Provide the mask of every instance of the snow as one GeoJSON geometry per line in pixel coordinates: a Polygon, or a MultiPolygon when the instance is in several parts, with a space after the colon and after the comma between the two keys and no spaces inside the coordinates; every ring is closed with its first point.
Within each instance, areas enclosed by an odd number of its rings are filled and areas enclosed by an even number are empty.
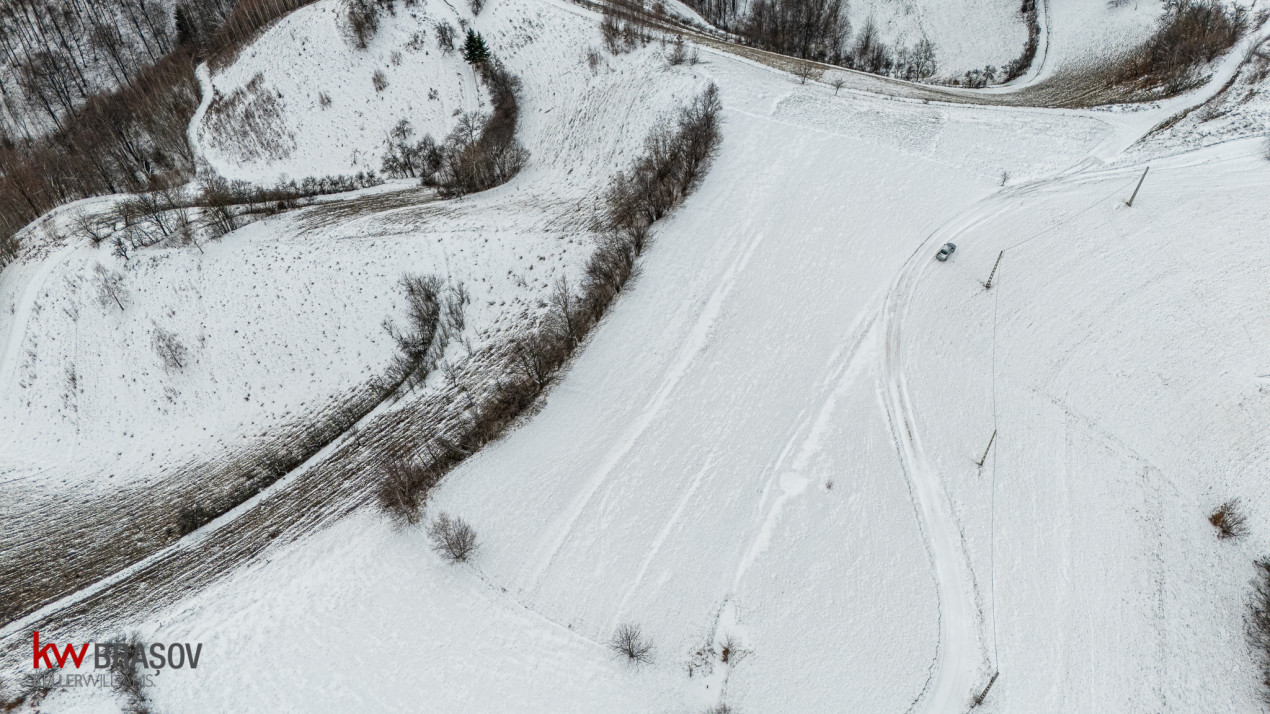
{"type": "Polygon", "coordinates": [[[397,16],[386,17],[365,51],[356,48],[346,28],[344,2],[324,0],[287,15],[241,53],[235,62],[210,77],[213,95],[203,97],[212,107],[196,115],[194,147],[217,173],[228,178],[270,184],[281,178],[299,179],[380,170],[388,134],[401,119],[410,121],[417,140],[429,133],[440,143],[456,124],[458,113],[481,110],[487,102],[473,72],[456,50],[444,51],[439,47],[434,28],[443,22],[455,29],[457,47],[461,49],[460,15],[447,3],[435,0],[397,9],[397,16]],[[236,92],[247,92],[261,116],[259,124],[244,125],[240,114],[229,112],[221,124],[217,120],[217,105],[236,92]],[[374,72],[382,72],[388,88],[377,92],[373,82],[374,72]],[[271,111],[258,97],[272,97],[277,108],[271,111]],[[259,76],[258,90],[249,92],[248,86],[259,76]],[[323,107],[323,95],[331,100],[323,107]]]}
{"type": "MultiPolygon", "coordinates": [[[[487,338],[532,320],[553,277],[577,272],[593,242],[588,217],[611,172],[630,163],[657,119],[714,80],[724,101],[724,145],[704,183],[682,208],[658,226],[642,270],[530,419],[449,474],[430,505],[472,521],[484,546],[471,565],[444,566],[418,528],[394,529],[369,508],[282,545],[172,605],[97,629],[137,628],[146,640],[205,642],[206,660],[197,672],[164,672],[151,691],[160,711],[701,711],[723,701],[742,711],[962,711],[999,671],[982,711],[1256,711],[1256,674],[1242,641],[1243,596],[1270,507],[1262,481],[1270,426],[1264,198],[1270,174],[1254,124],[1263,108],[1240,52],[1217,63],[1207,88],[1133,111],[1068,111],[929,103],[829,88],[713,51],[696,67],[667,68],[657,45],[587,67],[586,51],[601,47],[594,14],[563,2],[493,0],[473,23],[523,83],[521,138],[532,160],[511,184],[466,199],[324,218],[315,208],[252,225],[199,253],[159,249],[129,271],[139,310],[116,320],[85,297],[44,287],[83,274],[99,256],[69,240],[51,245],[49,258],[6,270],[0,326],[20,337],[5,344],[6,433],[32,434],[31,444],[7,452],[6,496],[36,490],[36,470],[61,468],[46,455],[76,437],[57,423],[55,378],[65,360],[99,360],[102,376],[148,360],[150,322],[210,336],[172,417],[156,396],[172,377],[151,369],[136,386],[101,377],[92,389],[94,429],[126,428],[144,441],[208,442],[172,428],[220,415],[222,440],[277,424],[375,369],[392,349],[377,323],[395,309],[391,286],[402,270],[442,273],[473,288],[473,334],[487,338]],[[1186,121],[1128,151],[1151,127],[1214,96],[1231,76],[1237,89],[1217,97],[1231,132],[1186,121]],[[1205,517],[1218,502],[1242,496],[1255,532],[1245,542],[1219,543],[1205,517]],[[637,622],[657,646],[653,664],[632,669],[606,648],[612,631],[637,622]],[[98,311],[76,349],[69,304],[98,311]],[[729,638],[749,653],[724,664],[717,652],[729,638]],[[1151,170],[1133,207],[1124,205],[1149,157],[1151,170]],[[259,408],[225,385],[264,390],[259,408]],[[946,240],[959,246],[946,264],[932,258],[946,240]],[[281,375],[303,368],[303,389],[281,375]]],[[[1064,34],[1077,17],[1067,5],[1048,14],[1054,68],[1096,55],[1102,35],[1064,34]]],[[[51,697],[59,712],[116,706],[109,693],[77,691],[51,697]]],[[[217,76],[247,82],[272,59],[260,50],[217,76]]],[[[306,31],[281,22],[260,43],[323,33],[319,4],[306,31]]],[[[339,157],[330,125],[311,140],[339,157]]],[[[291,158],[249,168],[260,181],[291,158]]],[[[21,621],[0,631],[11,642],[28,635],[21,621]]]]}

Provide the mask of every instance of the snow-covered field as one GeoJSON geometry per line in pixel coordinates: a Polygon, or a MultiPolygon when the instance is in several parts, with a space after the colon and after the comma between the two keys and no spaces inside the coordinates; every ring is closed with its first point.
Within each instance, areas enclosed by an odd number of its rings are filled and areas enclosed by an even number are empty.
{"type": "MultiPolygon", "coordinates": [[[[701,188],[658,228],[639,275],[530,419],[450,473],[429,506],[470,520],[484,545],[471,565],[444,566],[420,528],[396,529],[370,507],[275,545],[215,582],[153,609],[85,620],[55,639],[81,641],[135,628],[145,640],[204,642],[199,670],[163,673],[149,690],[157,711],[701,712],[723,702],[739,712],[964,711],[997,673],[982,712],[1257,712],[1257,673],[1242,636],[1249,565],[1265,541],[1270,332],[1264,239],[1270,167],[1257,126],[1266,77],[1238,55],[1216,64],[1209,87],[1135,111],[1074,111],[949,104],[887,96],[884,81],[843,93],[713,50],[695,67],[668,68],[657,45],[587,66],[587,50],[600,47],[596,15],[559,0],[492,0],[472,23],[523,84],[520,137],[532,158],[509,185],[453,203],[428,199],[386,210],[306,210],[251,225],[200,252],[155,248],[126,267],[134,308],[109,311],[83,283],[101,254],[68,240],[3,274],[1,431],[22,436],[0,461],[6,523],[54,477],[107,493],[117,486],[93,475],[200,453],[296,419],[382,368],[393,346],[378,323],[397,308],[393,284],[402,272],[439,273],[472,289],[472,338],[487,341],[528,322],[557,274],[575,280],[594,239],[589,220],[610,174],[631,162],[656,119],[714,80],[723,99],[724,144],[701,188]],[[155,365],[148,332],[157,324],[189,336],[193,367],[174,376],[155,365]],[[656,646],[652,664],[632,668],[611,654],[606,642],[621,623],[638,623],[656,646]],[[1205,518],[1220,501],[1240,496],[1254,528],[1246,540],[1220,543],[1205,518]],[[84,376],[76,413],[60,396],[68,364],[84,376]],[[1154,126],[1216,95],[1215,101],[1135,146],[1154,126]],[[1152,167],[1132,208],[1125,204],[1146,165],[1152,167]],[[959,247],[946,264],[933,255],[948,240],[959,247]]],[[[342,137],[346,116],[287,104],[288,130],[322,151],[252,164],[206,154],[215,169],[263,181],[277,172],[360,170],[397,111],[377,113],[342,137]]],[[[326,3],[287,17],[211,82],[229,92],[261,73],[286,98],[317,90],[318,77],[288,78],[277,56],[331,32],[326,3]]],[[[476,106],[475,85],[456,58],[437,59],[388,82],[385,107],[418,108],[420,87],[449,81],[446,108],[476,106]]],[[[1047,12],[1052,58],[1069,67],[1109,41],[1071,32],[1081,8],[1056,2],[1047,12]]],[[[110,693],[82,688],[52,694],[42,711],[108,711],[123,701],[110,693]]],[[[55,627],[62,604],[0,629],[5,651],[28,657],[31,626],[55,627]]],[[[1150,25],[1128,20],[1087,30],[1113,34],[1150,25]]],[[[384,43],[415,31],[408,13],[384,43]]],[[[384,61],[373,45],[357,73],[384,61]]],[[[415,123],[444,134],[445,115],[415,123]]],[[[1148,14],[1146,5],[1108,8],[1097,11],[1148,14]]]]}

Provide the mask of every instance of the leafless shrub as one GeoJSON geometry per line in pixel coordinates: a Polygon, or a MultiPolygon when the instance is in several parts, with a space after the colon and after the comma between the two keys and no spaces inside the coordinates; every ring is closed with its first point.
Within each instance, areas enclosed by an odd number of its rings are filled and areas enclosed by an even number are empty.
{"type": "Polygon", "coordinates": [[[435,34],[439,49],[446,53],[454,51],[455,47],[455,38],[456,32],[454,27],[446,21],[441,21],[435,27],[435,34]]]}
{"type": "Polygon", "coordinates": [[[330,96],[325,92],[319,92],[318,98],[319,100],[319,105],[324,109],[329,108],[332,103],[330,96]]]}
{"type": "Polygon", "coordinates": [[[829,84],[834,88],[835,92],[835,97],[839,92],[839,91],[845,84],[845,80],[842,76],[838,76],[831,80],[829,84]]]}
{"type": "Polygon", "coordinates": [[[746,649],[740,641],[731,635],[727,635],[720,644],[719,656],[722,663],[734,666],[738,664],[752,654],[752,650],[746,649]]]}
{"type": "Polygon", "coordinates": [[[1255,575],[1252,582],[1253,592],[1246,619],[1246,634],[1249,642],[1253,649],[1260,670],[1261,686],[1261,695],[1264,701],[1270,704],[1270,558],[1261,558],[1254,563],[1255,575]]]}
{"type": "Polygon", "coordinates": [[[601,58],[599,52],[592,48],[587,50],[586,61],[588,66],[593,75],[597,74],[601,58]]]}
{"type": "Polygon", "coordinates": [[[174,333],[156,326],[152,340],[153,348],[163,365],[168,369],[183,369],[187,350],[174,333]]]}
{"type": "Polygon", "coordinates": [[[475,530],[467,523],[460,518],[442,512],[432,520],[428,527],[428,535],[434,550],[450,563],[466,562],[478,550],[479,546],[475,530]]]}
{"type": "Polygon", "coordinates": [[[406,296],[406,319],[404,327],[399,328],[390,321],[385,322],[384,327],[398,344],[399,356],[392,369],[391,380],[411,386],[422,381],[431,369],[430,361],[436,357],[435,340],[441,314],[439,295],[442,282],[439,277],[405,274],[399,282],[406,296]]]}
{"type": "Polygon", "coordinates": [[[794,73],[800,80],[800,84],[804,84],[810,78],[817,75],[817,71],[815,67],[808,63],[798,63],[794,73]]]}
{"type": "Polygon", "coordinates": [[[678,66],[684,64],[687,59],[687,54],[684,41],[682,36],[676,36],[671,46],[671,50],[666,58],[669,65],[674,66],[678,66]]]}
{"type": "Polygon", "coordinates": [[[1210,515],[1208,521],[1218,530],[1218,539],[1237,539],[1246,536],[1248,532],[1246,517],[1242,510],[1239,499],[1230,499],[1223,503],[1210,515]]]}
{"type": "Polygon", "coordinates": [[[532,382],[540,391],[547,386],[555,369],[562,361],[567,352],[566,345],[560,334],[547,328],[534,334],[521,338],[514,347],[514,356],[513,367],[518,376],[532,382]]]}
{"type": "Polygon", "coordinates": [[[377,32],[379,25],[379,8],[374,0],[347,0],[346,20],[348,24],[348,29],[358,49],[365,50],[377,32]]]}
{"type": "Polygon", "coordinates": [[[730,706],[725,703],[721,702],[705,710],[705,714],[731,714],[733,710],[730,706]]]}
{"type": "Polygon", "coordinates": [[[463,331],[466,325],[466,307],[470,302],[470,295],[462,281],[457,281],[448,285],[445,302],[445,326],[452,336],[456,336],[463,331]]]}
{"type": "Polygon", "coordinates": [[[1160,88],[1170,95],[1186,90],[1197,82],[1196,71],[1201,65],[1212,61],[1235,44],[1248,26],[1247,13],[1241,5],[1229,9],[1216,0],[1171,0],[1156,32],[1122,64],[1113,83],[1145,90],[1160,88]]]}
{"type": "Polygon", "coordinates": [[[216,518],[217,514],[200,504],[183,506],[178,512],[176,522],[178,535],[184,536],[197,530],[216,518]]]}
{"type": "Polygon", "coordinates": [[[399,523],[412,525],[418,522],[422,511],[425,507],[429,492],[440,480],[442,473],[432,466],[413,461],[391,461],[381,467],[382,477],[379,483],[377,493],[378,504],[382,510],[399,523]]]}
{"type": "Polygon", "coordinates": [[[385,73],[381,70],[375,70],[372,76],[372,84],[376,92],[381,92],[388,87],[388,81],[385,73]]]}
{"type": "Polygon", "coordinates": [[[472,12],[474,16],[479,15],[479,14],[483,8],[485,0],[469,0],[469,5],[472,12]]]}
{"type": "Polygon", "coordinates": [[[654,651],[652,643],[643,635],[641,627],[637,624],[626,623],[619,626],[610,640],[609,646],[617,655],[626,657],[629,662],[636,665],[652,663],[654,651]]]}
{"type": "Polygon", "coordinates": [[[572,351],[581,341],[588,329],[587,314],[581,300],[572,293],[567,277],[561,275],[557,280],[549,297],[550,312],[547,327],[557,334],[567,350],[572,351]]]}
{"type": "Polygon", "coordinates": [[[501,436],[518,415],[531,405],[542,389],[536,382],[514,376],[498,380],[493,387],[476,402],[472,419],[470,432],[473,443],[478,446],[495,440],[501,436]]]}
{"type": "Polygon", "coordinates": [[[115,304],[123,312],[129,295],[124,285],[124,275],[109,268],[98,262],[94,269],[94,279],[97,289],[99,302],[104,306],[115,304]]]}
{"type": "Polygon", "coordinates": [[[110,662],[110,671],[112,675],[112,682],[115,689],[126,696],[129,701],[129,714],[142,714],[149,711],[145,689],[147,681],[141,666],[144,656],[145,645],[136,633],[125,636],[121,635],[110,641],[109,645],[112,651],[110,662]]]}

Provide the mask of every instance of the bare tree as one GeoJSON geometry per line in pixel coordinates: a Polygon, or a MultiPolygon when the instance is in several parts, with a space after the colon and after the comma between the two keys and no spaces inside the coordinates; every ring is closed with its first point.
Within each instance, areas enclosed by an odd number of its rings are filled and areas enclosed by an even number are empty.
{"type": "Polygon", "coordinates": [[[163,328],[156,326],[152,340],[153,348],[165,367],[169,369],[183,369],[187,350],[174,333],[163,328]]]}
{"type": "Polygon", "coordinates": [[[795,74],[800,80],[800,84],[805,84],[808,78],[812,77],[815,72],[814,66],[806,63],[799,63],[795,70],[795,74]]]}
{"type": "Polygon", "coordinates": [[[627,623],[618,627],[609,643],[609,647],[617,654],[625,657],[633,664],[646,664],[652,661],[654,650],[650,640],[643,635],[641,627],[637,624],[627,623]]]}
{"type": "Polygon", "coordinates": [[[439,49],[445,53],[452,52],[455,48],[455,28],[447,22],[443,21],[435,25],[435,33],[439,49]]]}
{"type": "Polygon", "coordinates": [[[845,80],[842,76],[838,76],[833,79],[829,84],[835,89],[835,97],[839,91],[845,84],[845,80]]]}
{"type": "Polygon", "coordinates": [[[589,326],[585,318],[586,314],[580,301],[572,292],[567,278],[562,275],[557,279],[549,299],[551,308],[551,327],[559,333],[567,343],[566,348],[571,351],[585,336],[589,326]]]}
{"type": "Polygon", "coordinates": [[[102,226],[82,212],[76,219],[76,226],[81,233],[90,240],[95,247],[99,247],[108,235],[108,231],[102,226]]]}
{"type": "Polygon", "coordinates": [[[478,550],[479,546],[475,530],[460,518],[451,516],[443,511],[428,525],[428,535],[434,550],[451,563],[465,562],[478,550]]]}
{"type": "Polygon", "coordinates": [[[124,284],[124,275],[108,268],[99,262],[94,269],[99,302],[105,307],[114,301],[121,311],[125,310],[125,303],[127,299],[127,292],[124,284]]]}

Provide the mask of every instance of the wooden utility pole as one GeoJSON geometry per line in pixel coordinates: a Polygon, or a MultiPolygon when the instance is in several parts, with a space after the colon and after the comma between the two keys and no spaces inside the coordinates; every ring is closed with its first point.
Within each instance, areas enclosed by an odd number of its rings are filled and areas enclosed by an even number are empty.
{"type": "Polygon", "coordinates": [[[1148,165],[1144,170],[1144,171],[1137,184],[1131,197],[1127,203],[1127,207],[1132,207],[1133,203],[1149,169],[1148,165]]]}
{"type": "Polygon", "coordinates": [[[1001,250],[988,279],[984,284],[985,289],[991,289],[996,271],[1005,251],[1001,250]]]}
{"type": "Polygon", "coordinates": [[[995,439],[995,437],[997,432],[995,428],[993,433],[983,455],[976,465],[981,469],[985,462],[988,454],[995,439]]]}

